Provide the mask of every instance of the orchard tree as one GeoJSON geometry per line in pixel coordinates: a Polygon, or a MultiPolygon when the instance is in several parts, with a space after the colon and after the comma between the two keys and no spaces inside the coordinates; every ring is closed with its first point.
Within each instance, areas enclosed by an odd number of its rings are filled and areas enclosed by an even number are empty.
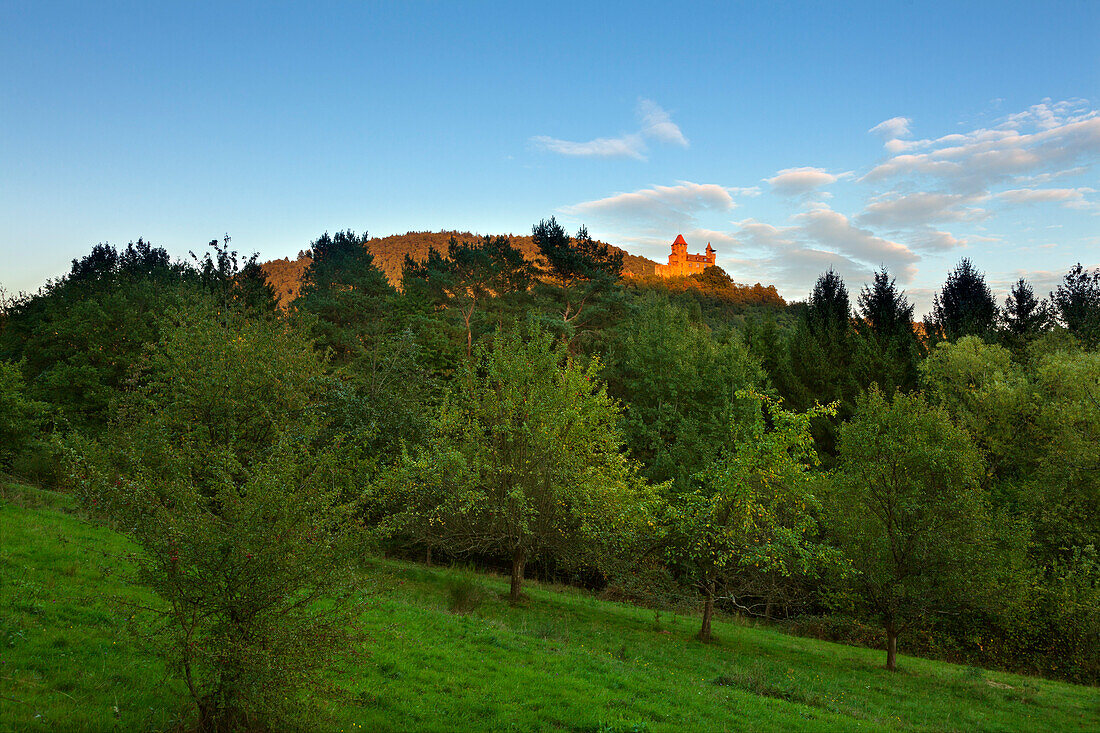
{"type": "Polygon", "coordinates": [[[928,335],[936,339],[954,340],[967,335],[987,336],[993,331],[997,317],[997,307],[992,293],[985,281],[984,274],[976,269],[968,258],[964,258],[950,274],[940,293],[934,297],[932,312],[925,322],[928,335]]]}
{"type": "Polygon", "coordinates": [[[136,559],[138,576],[163,602],[145,609],[156,621],[151,642],[187,686],[196,706],[198,731],[284,728],[301,715],[299,693],[314,686],[318,675],[346,653],[352,623],[351,550],[355,537],[345,496],[353,484],[339,446],[318,443],[322,367],[312,343],[274,319],[251,320],[215,309],[212,305],[185,310],[140,362],[133,389],[126,393],[102,440],[75,450],[75,479],[88,506],[108,517],[141,547],[136,559]]]}
{"type": "Polygon", "coordinates": [[[829,560],[830,552],[812,541],[818,507],[810,469],[818,463],[809,424],[813,417],[831,413],[835,409],[819,407],[803,413],[788,412],[769,400],[752,392],[739,392],[738,398],[750,402],[749,417],[735,425],[735,437],[728,451],[696,475],[694,488],[670,498],[664,525],[670,562],[695,583],[705,601],[699,639],[710,640],[715,602],[725,585],[751,569],[785,575],[795,572],[810,573],[829,560]]]}
{"type": "Polygon", "coordinates": [[[512,563],[510,600],[519,601],[526,562],[532,558],[549,557],[561,563],[600,562],[600,556],[629,539],[647,501],[647,488],[620,450],[619,410],[598,380],[599,362],[594,360],[586,368],[570,358],[550,334],[537,330],[525,341],[516,331],[497,335],[490,344],[475,348],[476,359],[459,374],[424,447],[404,459],[381,483],[381,498],[399,511],[388,520],[390,528],[450,554],[490,553],[505,557],[512,563]]]}
{"type": "Polygon", "coordinates": [[[936,613],[971,607],[991,590],[984,553],[990,533],[989,516],[980,483],[983,467],[980,454],[965,431],[955,426],[943,410],[928,405],[921,394],[896,393],[890,402],[876,389],[861,398],[854,420],[841,427],[835,485],[826,503],[829,512],[831,534],[851,563],[857,604],[881,620],[887,639],[886,668],[895,671],[898,634],[936,613]]]}

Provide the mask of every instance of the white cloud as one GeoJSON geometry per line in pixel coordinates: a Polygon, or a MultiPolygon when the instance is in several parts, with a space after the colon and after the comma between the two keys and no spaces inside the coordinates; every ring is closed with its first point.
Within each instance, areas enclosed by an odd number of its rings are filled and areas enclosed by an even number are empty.
{"type": "Polygon", "coordinates": [[[641,99],[638,106],[638,112],[642,122],[642,129],[641,133],[644,137],[683,147],[688,147],[689,143],[678,126],[672,122],[668,112],[649,99],[641,99]]]}
{"type": "Polygon", "coordinates": [[[949,232],[936,229],[932,227],[924,227],[913,232],[908,241],[912,247],[921,250],[933,252],[946,252],[957,248],[966,246],[971,239],[979,239],[989,241],[996,241],[991,238],[983,237],[979,238],[973,237],[958,238],[949,232]]]}
{"type": "Polygon", "coordinates": [[[601,199],[576,204],[562,209],[564,213],[580,216],[591,216],[624,222],[636,228],[666,229],[680,231],[691,226],[699,213],[710,210],[717,211],[731,211],[736,205],[730,189],[716,184],[701,184],[683,181],[673,186],[658,186],[627,193],[621,193],[601,199]]]}
{"type": "Polygon", "coordinates": [[[640,131],[624,134],[617,137],[604,137],[582,142],[570,141],[543,135],[535,136],[530,139],[535,146],[547,151],[569,156],[586,157],[625,157],[645,161],[648,149],[647,140],[688,148],[689,143],[678,126],[672,122],[669,113],[651,100],[640,99],[636,110],[641,126],[640,131]]]}
{"type": "Polygon", "coordinates": [[[857,217],[861,223],[892,228],[920,225],[938,221],[976,221],[984,218],[989,214],[982,209],[969,205],[985,199],[984,195],[942,193],[938,192],[918,192],[902,194],[891,192],[872,199],[861,214],[857,217]]]}
{"type": "Polygon", "coordinates": [[[775,176],[765,180],[779,193],[786,195],[799,195],[808,193],[821,186],[831,184],[837,181],[839,176],[828,173],[825,169],[809,167],[783,169],[777,172],[775,176]]]}
{"type": "Polygon", "coordinates": [[[831,248],[854,259],[873,266],[885,265],[903,282],[909,281],[916,273],[915,263],[921,258],[903,244],[877,236],[869,230],[854,226],[846,216],[830,209],[817,209],[794,217],[801,225],[802,232],[810,239],[826,247],[831,248]]]}
{"type": "Polygon", "coordinates": [[[568,156],[589,157],[627,157],[639,160],[647,160],[643,154],[645,147],[640,135],[634,134],[616,138],[599,138],[584,142],[576,142],[557,139],[545,136],[532,136],[531,141],[544,150],[568,156]]]}
{"type": "Polygon", "coordinates": [[[985,192],[992,186],[1014,177],[1043,174],[1100,154],[1100,111],[1091,110],[1078,99],[1067,102],[1035,105],[1025,112],[1009,116],[998,127],[948,135],[935,139],[914,141],[895,146],[892,152],[903,150],[918,151],[899,154],[874,167],[862,180],[871,183],[897,178],[926,177],[939,181],[942,187],[960,192],[985,192]]]}
{"type": "Polygon", "coordinates": [[[882,137],[888,140],[908,136],[910,132],[909,127],[912,121],[910,118],[900,117],[891,118],[880,123],[871,128],[868,132],[882,137]]]}
{"type": "Polygon", "coordinates": [[[1015,204],[1023,204],[1057,202],[1071,208],[1083,208],[1089,205],[1086,195],[1097,192],[1094,189],[1087,187],[1063,188],[1015,189],[1003,191],[995,195],[1000,199],[1015,204]]]}

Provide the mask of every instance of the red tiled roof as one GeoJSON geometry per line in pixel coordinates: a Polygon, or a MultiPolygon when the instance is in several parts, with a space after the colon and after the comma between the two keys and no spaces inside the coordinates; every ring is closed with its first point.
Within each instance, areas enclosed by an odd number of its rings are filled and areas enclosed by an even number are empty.
{"type": "Polygon", "coordinates": [[[683,237],[682,234],[679,234],[673,244],[678,244],[687,246],[686,245],[686,241],[683,237]]]}

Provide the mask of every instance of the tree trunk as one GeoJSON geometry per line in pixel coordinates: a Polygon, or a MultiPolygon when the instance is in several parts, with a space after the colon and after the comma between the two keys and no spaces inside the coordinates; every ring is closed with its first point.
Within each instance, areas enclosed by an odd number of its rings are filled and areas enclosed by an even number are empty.
{"type": "Polygon", "coordinates": [[[887,655],[886,668],[890,671],[896,671],[896,650],[898,631],[896,627],[893,623],[886,624],[887,642],[887,655]]]}
{"type": "Polygon", "coordinates": [[[427,546],[425,556],[425,561],[426,565],[430,567],[432,564],[432,546],[427,546]]]}
{"type": "Polygon", "coordinates": [[[525,552],[522,548],[518,548],[513,551],[510,593],[510,600],[517,603],[520,599],[520,594],[521,586],[524,575],[524,569],[526,557],[525,552]]]}
{"type": "Polygon", "coordinates": [[[714,607],[714,601],[715,585],[713,581],[708,581],[704,588],[705,599],[702,625],[698,636],[699,640],[708,641],[712,638],[712,632],[711,625],[714,607]]]}

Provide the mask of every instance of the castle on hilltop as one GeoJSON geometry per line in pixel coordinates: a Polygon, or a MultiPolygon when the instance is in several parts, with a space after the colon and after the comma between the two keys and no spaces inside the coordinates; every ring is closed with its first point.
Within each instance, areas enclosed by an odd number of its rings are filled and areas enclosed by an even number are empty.
{"type": "Polygon", "coordinates": [[[688,254],[686,241],[681,234],[673,241],[667,265],[657,264],[655,268],[655,274],[660,277],[666,277],[685,276],[703,272],[707,267],[715,265],[716,252],[708,241],[705,254],[688,254]]]}

